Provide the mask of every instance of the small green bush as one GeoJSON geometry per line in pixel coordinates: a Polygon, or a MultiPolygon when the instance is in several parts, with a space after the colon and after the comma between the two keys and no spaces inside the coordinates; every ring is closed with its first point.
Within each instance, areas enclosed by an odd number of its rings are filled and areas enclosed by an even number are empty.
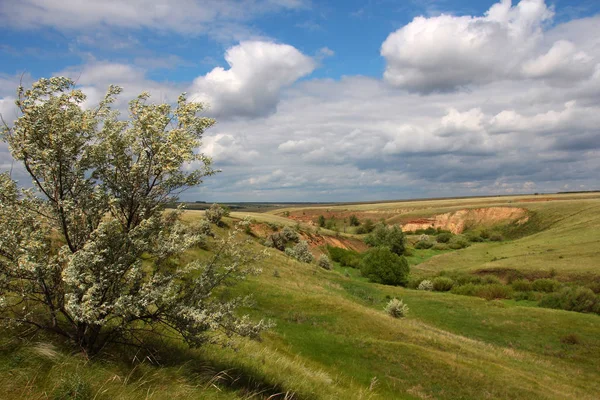
{"type": "Polygon", "coordinates": [[[325,228],[330,230],[334,230],[337,228],[337,224],[335,219],[331,218],[326,221],[324,226],[325,228]]]}
{"type": "Polygon", "coordinates": [[[587,284],[585,286],[592,290],[595,294],[600,294],[600,282],[596,281],[594,281],[587,284]]]}
{"type": "Polygon", "coordinates": [[[507,299],[512,297],[512,289],[510,286],[499,284],[489,284],[487,285],[482,285],[478,288],[476,292],[476,296],[481,297],[487,300],[502,299],[507,299]]]}
{"type": "Polygon", "coordinates": [[[434,289],[434,286],[431,280],[425,280],[421,281],[417,288],[418,290],[431,291],[434,289]]]}
{"type": "Polygon", "coordinates": [[[377,247],[366,252],[362,259],[360,266],[362,275],[373,282],[392,285],[406,285],[408,281],[409,267],[408,263],[405,257],[396,254],[386,247],[377,247]]]}
{"type": "Polygon", "coordinates": [[[429,249],[433,247],[434,243],[428,240],[420,240],[414,245],[415,249],[429,249]]]}
{"type": "Polygon", "coordinates": [[[559,282],[555,280],[551,279],[536,279],[532,284],[532,290],[536,291],[541,292],[549,293],[557,291],[560,287],[561,286],[559,282]]]}
{"type": "Polygon", "coordinates": [[[454,281],[450,278],[441,276],[433,279],[432,285],[434,291],[444,292],[446,291],[450,291],[454,285],[454,281]]]}
{"type": "Polygon", "coordinates": [[[481,284],[484,280],[480,277],[481,276],[464,273],[455,273],[451,276],[453,280],[454,279],[456,284],[460,285],[464,285],[469,283],[476,284],[481,284]]]}
{"type": "Polygon", "coordinates": [[[326,220],[324,216],[323,215],[319,215],[317,222],[318,226],[321,227],[325,227],[326,220]]]}
{"type": "Polygon", "coordinates": [[[360,222],[356,215],[351,215],[349,218],[349,222],[350,226],[360,226],[360,222]]]}
{"type": "Polygon", "coordinates": [[[396,225],[389,227],[382,223],[376,225],[375,229],[364,239],[364,242],[371,247],[380,247],[384,246],[389,248],[394,254],[403,255],[405,248],[405,241],[404,234],[401,229],[401,228],[396,225]]]}
{"type": "Polygon", "coordinates": [[[476,296],[477,291],[478,291],[481,286],[473,283],[467,283],[462,285],[456,286],[456,285],[452,287],[451,293],[461,295],[472,296],[476,296]]]}
{"type": "Polygon", "coordinates": [[[485,240],[489,239],[490,238],[490,234],[489,231],[485,230],[482,230],[479,235],[479,236],[485,240]]]}
{"type": "Polygon", "coordinates": [[[512,282],[512,287],[515,291],[524,292],[528,292],[532,290],[532,283],[527,280],[519,279],[512,282]]]}
{"type": "Polygon", "coordinates": [[[423,279],[419,277],[410,276],[407,283],[406,287],[410,289],[417,289],[419,285],[423,279]]]}
{"type": "Polygon", "coordinates": [[[333,261],[340,263],[339,265],[354,268],[360,268],[361,256],[358,252],[341,248],[330,246],[327,247],[330,256],[333,261]]]}
{"type": "Polygon", "coordinates": [[[363,224],[358,227],[356,231],[357,234],[364,234],[372,232],[375,228],[375,225],[371,219],[366,219],[363,224]]]}
{"type": "Polygon", "coordinates": [[[400,318],[404,317],[408,314],[409,310],[408,306],[400,299],[395,298],[390,300],[384,308],[384,311],[391,316],[395,318],[400,318]]]}
{"type": "Polygon", "coordinates": [[[449,248],[449,246],[445,243],[435,243],[432,247],[433,250],[440,250],[438,251],[444,250],[448,250],[449,248]]]}
{"type": "Polygon", "coordinates": [[[450,242],[449,243],[449,247],[456,250],[458,249],[462,249],[468,247],[469,247],[470,243],[464,238],[460,236],[454,236],[450,242]]]}
{"type": "Polygon", "coordinates": [[[467,240],[474,243],[480,242],[484,242],[485,241],[481,236],[474,233],[469,233],[471,234],[466,235],[467,240]]]}
{"type": "Polygon", "coordinates": [[[589,312],[600,313],[600,300],[589,288],[581,287],[566,287],[559,292],[546,295],[542,299],[539,304],[542,307],[552,308],[580,312],[589,312]]]}
{"type": "Polygon", "coordinates": [[[529,291],[518,291],[513,295],[513,299],[517,301],[539,301],[538,296],[540,296],[540,294],[535,292],[529,291]]]}
{"type": "Polygon", "coordinates": [[[484,275],[486,276],[482,277],[482,282],[485,284],[500,284],[502,283],[501,280],[497,277],[493,275],[484,275]]]}
{"type": "Polygon", "coordinates": [[[445,233],[439,233],[436,238],[436,241],[439,243],[449,243],[453,236],[452,233],[448,233],[444,232],[445,233]]]}

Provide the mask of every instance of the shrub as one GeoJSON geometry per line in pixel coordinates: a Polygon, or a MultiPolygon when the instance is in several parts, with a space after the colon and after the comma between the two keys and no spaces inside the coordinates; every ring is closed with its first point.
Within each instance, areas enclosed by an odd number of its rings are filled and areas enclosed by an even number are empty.
{"type": "Polygon", "coordinates": [[[405,250],[405,241],[403,232],[398,226],[388,227],[383,224],[377,224],[374,230],[363,240],[366,244],[372,247],[379,247],[384,246],[389,248],[394,254],[402,255],[405,250]]]}
{"type": "Polygon", "coordinates": [[[480,280],[485,284],[500,284],[502,283],[499,278],[493,275],[486,275],[480,280]]]}
{"type": "Polygon", "coordinates": [[[513,295],[513,298],[517,301],[537,301],[540,294],[535,292],[527,291],[519,291],[513,295]]]}
{"type": "Polygon", "coordinates": [[[297,243],[299,241],[299,237],[298,233],[288,226],[285,226],[281,232],[281,234],[283,238],[286,242],[293,242],[297,243]]]}
{"type": "Polygon", "coordinates": [[[484,239],[485,240],[486,240],[490,238],[490,234],[489,231],[485,230],[482,230],[480,233],[480,237],[484,239]]]}
{"type": "Polygon", "coordinates": [[[285,253],[289,256],[296,259],[301,262],[310,263],[315,259],[311,252],[307,242],[305,241],[301,241],[292,248],[286,248],[285,253]]]}
{"type": "Polygon", "coordinates": [[[474,243],[479,242],[484,242],[484,240],[481,236],[474,233],[471,233],[467,235],[467,240],[474,243]]]}
{"type": "Polygon", "coordinates": [[[462,249],[467,247],[471,244],[464,238],[459,236],[454,236],[451,240],[449,244],[450,249],[462,249]]]}
{"type": "Polygon", "coordinates": [[[193,225],[192,229],[198,232],[199,234],[207,236],[214,236],[211,226],[210,222],[205,219],[201,219],[197,224],[193,225]]]}
{"type": "Polygon", "coordinates": [[[319,215],[317,222],[318,226],[321,227],[325,227],[326,220],[324,216],[323,215],[319,215]]]}
{"type": "Polygon", "coordinates": [[[532,283],[527,280],[519,279],[512,282],[512,286],[514,290],[521,292],[528,292],[532,290],[532,283]]]}
{"type": "Polygon", "coordinates": [[[321,267],[327,270],[331,270],[332,266],[330,261],[328,257],[325,255],[321,255],[318,260],[317,264],[321,267]]]}
{"type": "Polygon", "coordinates": [[[457,273],[459,274],[455,274],[451,277],[455,280],[455,283],[459,285],[463,285],[468,283],[477,284],[482,284],[483,280],[480,276],[463,273],[457,273]]]}
{"type": "Polygon", "coordinates": [[[417,289],[419,290],[432,291],[434,287],[432,281],[428,280],[424,280],[420,282],[417,289]]]}
{"type": "Polygon", "coordinates": [[[364,223],[357,228],[356,233],[359,234],[364,234],[372,232],[374,230],[375,226],[372,220],[371,219],[367,219],[364,223]]]}
{"type": "Polygon", "coordinates": [[[361,262],[360,267],[362,275],[373,282],[392,285],[406,285],[408,280],[409,268],[408,262],[403,256],[399,256],[386,247],[379,247],[371,249],[365,253],[361,262]]]}
{"type": "Polygon", "coordinates": [[[560,287],[560,283],[558,281],[551,279],[536,279],[532,284],[532,290],[540,292],[544,292],[548,293],[557,291],[560,287]]]}
{"type": "Polygon", "coordinates": [[[349,218],[349,222],[350,226],[360,226],[360,222],[358,218],[354,215],[351,215],[349,218]]]}
{"type": "Polygon", "coordinates": [[[471,296],[475,296],[477,292],[481,286],[473,283],[468,283],[466,284],[457,286],[457,285],[453,286],[452,290],[451,288],[451,293],[461,295],[471,296]]]}
{"type": "Polygon", "coordinates": [[[358,252],[341,248],[329,246],[327,248],[330,256],[333,261],[340,263],[340,265],[353,268],[359,268],[360,266],[361,256],[358,252]]]}
{"type": "Polygon", "coordinates": [[[213,296],[220,287],[258,272],[254,265],[258,257],[236,240],[238,228],[218,244],[212,260],[187,260],[186,252],[198,244],[201,237],[179,218],[183,212],[164,210],[182,191],[199,185],[204,177],[212,175],[210,160],[197,150],[204,130],[214,124],[214,120],[199,116],[203,104],[187,101],[184,94],[179,97],[176,105],[151,103],[146,92],[129,101],[128,117],[122,118],[112,107],[122,89],[112,85],[99,105],[85,104],[86,97],[71,79],[60,77],[39,80],[29,90],[19,86],[16,104],[22,112],[14,126],[0,128],[15,161],[24,163],[36,190],[23,192],[6,173],[0,175],[0,262],[1,324],[22,324],[66,337],[80,350],[91,356],[113,342],[147,348],[143,340],[153,332],[169,332],[198,347],[215,336],[209,331],[216,328],[222,333],[255,337],[267,326],[263,321],[256,324],[234,311],[246,303],[241,298],[213,296]]]}
{"type": "Polygon", "coordinates": [[[489,240],[497,242],[499,242],[503,240],[503,236],[501,234],[497,233],[493,233],[489,235],[489,240]]]}
{"type": "Polygon", "coordinates": [[[414,245],[415,249],[429,249],[433,247],[434,243],[428,240],[420,240],[414,245]]]}
{"type": "Polygon", "coordinates": [[[454,285],[454,281],[450,278],[441,276],[434,278],[434,279],[432,283],[432,287],[434,291],[439,291],[441,292],[450,291],[454,285]]]}
{"type": "Polygon", "coordinates": [[[265,241],[265,245],[269,247],[273,247],[281,251],[284,251],[285,249],[286,242],[285,238],[281,232],[273,232],[265,241]]]}
{"type": "Polygon", "coordinates": [[[221,223],[222,218],[229,215],[229,212],[223,207],[216,203],[213,203],[210,208],[205,211],[205,218],[210,222],[217,225],[221,223]]]}
{"type": "Polygon", "coordinates": [[[285,248],[288,243],[291,242],[297,243],[299,241],[299,237],[298,233],[291,228],[287,226],[284,229],[278,232],[274,232],[267,237],[264,242],[264,246],[276,248],[281,251],[285,251],[285,248]]]}
{"type": "Polygon", "coordinates": [[[395,318],[400,318],[404,317],[408,314],[409,310],[408,306],[401,300],[395,298],[390,300],[384,308],[384,311],[391,316],[395,318]]]}
{"type": "Polygon", "coordinates": [[[436,240],[439,243],[449,243],[453,236],[452,233],[444,232],[437,235],[436,240]]]}
{"type": "Polygon", "coordinates": [[[437,230],[433,227],[429,227],[424,230],[425,235],[426,234],[429,235],[433,235],[437,234],[437,230]]]}
{"type": "Polygon", "coordinates": [[[594,281],[589,283],[585,286],[587,287],[597,294],[600,294],[600,282],[596,281],[594,281]]]}
{"type": "Polygon", "coordinates": [[[444,250],[448,250],[449,248],[449,246],[445,243],[435,243],[432,247],[433,250],[437,250],[439,251],[444,250]]]}
{"type": "Polygon", "coordinates": [[[329,230],[335,230],[337,227],[336,222],[337,221],[333,218],[326,220],[325,225],[324,227],[329,230]]]}
{"type": "Polygon", "coordinates": [[[487,300],[502,299],[506,299],[510,298],[512,294],[512,290],[510,286],[499,284],[489,284],[487,285],[481,285],[476,291],[476,296],[481,297],[487,300]]]}
{"type": "Polygon", "coordinates": [[[412,289],[417,289],[419,285],[422,280],[423,279],[418,277],[412,276],[410,276],[406,285],[407,288],[412,289]]]}
{"type": "Polygon", "coordinates": [[[280,226],[276,223],[270,222],[268,222],[266,223],[273,232],[277,232],[279,230],[280,226]]]}
{"type": "Polygon", "coordinates": [[[600,313],[600,301],[593,292],[589,288],[579,287],[568,287],[562,289],[560,292],[547,295],[540,301],[539,305],[542,307],[552,308],[580,312],[591,312],[600,313]]]}

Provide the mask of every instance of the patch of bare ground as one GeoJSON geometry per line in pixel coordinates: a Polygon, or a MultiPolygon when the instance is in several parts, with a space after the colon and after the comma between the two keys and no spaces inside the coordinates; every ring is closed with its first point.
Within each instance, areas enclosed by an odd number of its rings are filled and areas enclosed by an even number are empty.
{"type": "Polygon", "coordinates": [[[403,231],[415,231],[421,229],[426,229],[432,227],[451,231],[452,233],[459,234],[470,227],[477,226],[489,226],[497,224],[515,221],[520,224],[527,222],[528,218],[527,212],[524,208],[510,207],[489,207],[487,208],[465,209],[452,212],[441,214],[426,218],[418,218],[405,221],[401,224],[403,231]]]}
{"type": "MultiPolygon", "coordinates": [[[[365,251],[368,247],[364,242],[358,239],[339,236],[329,236],[316,233],[306,232],[299,232],[300,238],[308,242],[312,252],[316,255],[323,253],[319,250],[327,245],[361,252],[365,251]]],[[[274,232],[272,228],[268,225],[263,223],[253,223],[250,228],[253,235],[260,238],[265,238],[274,232]]]]}
{"type": "Polygon", "coordinates": [[[329,245],[333,247],[337,247],[356,251],[361,252],[365,251],[368,247],[365,243],[360,240],[351,238],[343,237],[326,236],[318,234],[312,233],[305,233],[301,233],[302,240],[306,240],[311,248],[320,248],[329,245]]]}

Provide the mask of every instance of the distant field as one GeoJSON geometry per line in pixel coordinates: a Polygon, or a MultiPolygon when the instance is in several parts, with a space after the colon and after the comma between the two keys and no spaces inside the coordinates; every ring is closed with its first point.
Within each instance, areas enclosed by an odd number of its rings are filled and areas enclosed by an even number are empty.
{"type": "Polygon", "coordinates": [[[474,270],[482,268],[553,269],[566,273],[591,272],[600,274],[600,193],[595,193],[477,198],[471,199],[452,199],[389,203],[279,209],[266,213],[278,216],[288,213],[305,222],[315,220],[318,215],[340,216],[357,215],[362,219],[369,218],[377,221],[383,218],[389,225],[461,210],[500,207],[521,208],[527,210],[531,219],[520,227],[515,225],[503,227],[508,233],[507,237],[516,236],[515,240],[508,240],[498,243],[474,244],[468,248],[435,256],[420,264],[415,271],[425,273],[435,273],[445,269],[474,270]]]}

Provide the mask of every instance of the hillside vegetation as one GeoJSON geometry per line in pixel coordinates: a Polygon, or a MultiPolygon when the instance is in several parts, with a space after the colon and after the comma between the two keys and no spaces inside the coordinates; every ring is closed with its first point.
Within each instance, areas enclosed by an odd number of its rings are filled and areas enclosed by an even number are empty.
{"type": "MultiPolygon", "coordinates": [[[[244,311],[257,319],[266,317],[276,324],[259,342],[235,338],[233,349],[210,345],[192,351],[179,341],[163,339],[153,354],[115,346],[105,349],[96,359],[87,360],[46,336],[16,338],[12,332],[4,332],[0,350],[0,398],[155,399],[267,399],[509,399],[596,399],[600,388],[600,315],[538,307],[533,301],[508,299],[485,300],[479,297],[374,284],[361,277],[357,270],[335,263],[332,271],[294,260],[278,250],[268,248],[269,256],[262,263],[263,273],[215,295],[252,294],[256,304],[244,311]],[[391,298],[400,298],[410,307],[406,318],[393,319],[382,310],[391,298]]],[[[304,239],[311,239],[313,254],[325,253],[333,238],[339,243],[364,237],[339,224],[335,230],[317,227],[318,215],[340,221],[352,215],[393,224],[472,208],[513,207],[526,210],[527,221],[508,220],[482,226],[470,225],[464,234],[489,229],[502,235],[501,241],[476,242],[457,250],[411,249],[411,277],[420,279],[433,278],[442,273],[491,274],[505,280],[504,270],[549,274],[559,281],[592,280],[600,275],[600,198],[593,194],[576,195],[530,196],[409,202],[284,209],[261,213],[232,213],[214,233],[222,236],[235,221],[248,216],[254,221],[247,232],[256,252],[264,250],[263,237],[278,225],[295,227],[304,239]]],[[[207,258],[211,250],[197,249],[187,253],[190,258],[207,258]]],[[[203,217],[202,211],[189,211],[184,217],[192,223],[203,217]]],[[[414,246],[421,239],[419,234],[408,234],[408,242],[414,246]]]]}

